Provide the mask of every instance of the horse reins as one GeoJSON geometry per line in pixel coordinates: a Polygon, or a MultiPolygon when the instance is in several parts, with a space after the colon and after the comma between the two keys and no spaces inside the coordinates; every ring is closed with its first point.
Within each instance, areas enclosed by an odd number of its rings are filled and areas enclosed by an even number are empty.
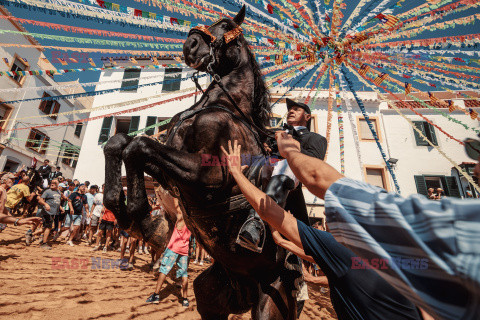
{"type": "MultiPolygon", "coordinates": [[[[189,35],[193,32],[197,32],[201,35],[209,38],[210,54],[210,61],[206,68],[208,73],[213,77],[213,81],[220,87],[239,114],[250,126],[254,127],[257,131],[263,133],[266,137],[274,138],[274,135],[257,126],[250,118],[246,116],[228,92],[221,81],[221,77],[216,73],[214,72],[213,67],[216,63],[215,54],[214,50],[220,48],[225,44],[227,44],[239,37],[242,33],[242,29],[239,25],[227,32],[219,39],[210,32],[209,28],[210,28],[224,19],[221,19],[210,26],[197,26],[190,30],[189,35]]],[[[201,90],[204,95],[206,92],[202,90],[194,73],[192,78],[197,88],[201,90]]],[[[263,144],[257,140],[263,153],[267,154],[263,144]]]]}

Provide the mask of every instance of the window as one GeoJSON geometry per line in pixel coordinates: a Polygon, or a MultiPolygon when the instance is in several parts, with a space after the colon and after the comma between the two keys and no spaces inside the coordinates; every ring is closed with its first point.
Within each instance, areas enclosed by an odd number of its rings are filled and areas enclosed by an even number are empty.
{"type": "Polygon", "coordinates": [[[83,127],[84,124],[81,121],[79,124],[78,122],[75,128],[74,135],[78,137],[82,136],[81,135],[81,134],[83,127]]]}
{"type": "Polygon", "coordinates": [[[434,175],[416,175],[414,177],[418,194],[419,193],[428,197],[428,189],[431,188],[435,189],[440,188],[444,191],[446,196],[455,197],[461,198],[460,192],[456,178],[452,176],[434,175]]]}
{"type": "Polygon", "coordinates": [[[78,161],[79,152],[80,148],[64,140],[62,143],[62,148],[61,146],[62,154],[62,163],[75,168],[78,161]]]}
{"type": "MultiPolygon", "coordinates": [[[[55,120],[57,119],[57,112],[58,114],[60,108],[60,104],[58,101],[50,100],[42,100],[39,106],[39,108],[43,113],[48,114],[52,114],[50,117],[55,120]]],[[[50,95],[45,92],[44,93],[42,97],[43,98],[48,97],[52,97],[50,95]]]]}
{"type": "Polygon", "coordinates": [[[162,92],[167,92],[176,91],[180,89],[180,85],[181,73],[182,69],[180,68],[166,68],[165,71],[164,81],[162,89],[162,92]]]}
{"type": "Polygon", "coordinates": [[[30,149],[41,154],[45,154],[48,147],[49,142],[50,138],[43,133],[35,129],[31,129],[28,139],[25,146],[30,149]]]}
{"type": "MultiPolygon", "coordinates": [[[[357,117],[359,136],[361,141],[375,141],[375,139],[369,126],[367,120],[363,117],[359,117],[358,119],[357,117]]],[[[379,129],[377,118],[373,117],[369,117],[369,121],[370,121],[379,139],[380,142],[381,140],[381,135],[379,129]]]]}
{"type": "Polygon", "coordinates": [[[386,171],[384,167],[378,167],[372,166],[370,167],[366,166],[365,169],[365,174],[366,182],[373,185],[380,187],[386,190],[390,189],[389,188],[386,177],[386,171]]]}
{"type": "Polygon", "coordinates": [[[127,91],[136,92],[137,90],[136,86],[138,86],[140,74],[141,74],[141,69],[133,68],[128,68],[130,69],[125,69],[123,76],[123,80],[121,85],[121,89],[128,88],[122,91],[127,91]],[[131,87],[135,87],[136,88],[130,88],[131,87]],[[134,80],[129,80],[129,79],[133,79],[134,80]]]}
{"type": "MultiPolygon", "coordinates": [[[[434,126],[425,121],[413,121],[415,127],[419,129],[426,137],[429,141],[430,141],[436,146],[438,145],[434,128],[434,126]]],[[[430,146],[430,144],[421,137],[415,129],[414,131],[415,139],[417,147],[418,146],[430,146]]]]}
{"type": "MultiPolygon", "coordinates": [[[[4,120],[8,119],[11,113],[12,109],[12,108],[6,105],[2,104],[1,106],[0,104],[0,120],[4,120]]],[[[7,123],[8,122],[4,122],[0,123],[0,132],[6,127],[7,123]]]]}
{"type": "Polygon", "coordinates": [[[105,117],[103,121],[102,126],[99,137],[98,143],[101,144],[105,142],[109,139],[112,121],[113,121],[113,117],[105,117]]]}
{"type": "Polygon", "coordinates": [[[122,133],[129,134],[138,130],[140,117],[138,116],[134,116],[130,118],[122,118],[116,119],[116,127],[115,134],[122,133]]]}
{"type": "Polygon", "coordinates": [[[3,170],[5,172],[16,172],[17,169],[20,164],[19,163],[8,159],[6,162],[6,163],[3,170]]]}
{"type": "MultiPolygon", "coordinates": [[[[156,123],[157,117],[152,116],[148,116],[147,119],[145,128],[153,125],[156,123]]],[[[147,130],[145,132],[146,135],[151,136],[155,134],[155,127],[147,130]]]]}
{"type": "Polygon", "coordinates": [[[272,127],[272,128],[277,126],[279,119],[277,118],[271,118],[270,121],[270,127],[272,127]]]}
{"type": "Polygon", "coordinates": [[[26,77],[17,73],[19,71],[27,71],[29,68],[27,61],[24,59],[17,56],[15,58],[10,69],[11,72],[14,72],[14,75],[10,77],[18,83],[18,84],[22,85],[26,77]]]}

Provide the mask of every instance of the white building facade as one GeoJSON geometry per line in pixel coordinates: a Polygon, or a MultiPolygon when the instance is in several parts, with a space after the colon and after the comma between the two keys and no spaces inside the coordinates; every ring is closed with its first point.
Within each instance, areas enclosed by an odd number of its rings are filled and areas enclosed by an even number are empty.
{"type": "MultiPolygon", "coordinates": [[[[191,107],[195,102],[195,98],[192,94],[195,90],[194,81],[179,81],[187,78],[194,70],[180,67],[170,67],[155,69],[141,69],[131,68],[146,65],[152,65],[151,58],[141,58],[137,57],[134,63],[126,59],[111,59],[118,66],[126,67],[123,69],[103,71],[99,81],[103,83],[97,86],[95,90],[102,90],[138,86],[138,88],[96,96],[92,108],[91,118],[100,117],[100,119],[89,121],[86,129],[84,141],[79,157],[79,162],[75,174],[75,178],[81,181],[88,181],[100,185],[104,183],[105,175],[105,163],[103,153],[104,142],[117,133],[131,133],[162,122],[170,118],[176,114],[191,107]],[[161,103],[165,100],[173,100],[167,103],[161,103]],[[179,98],[190,95],[180,100],[173,99],[179,98]],[[129,112],[117,114],[124,111],[129,112]]],[[[149,135],[157,135],[166,129],[166,124],[145,132],[149,135]]],[[[179,64],[174,59],[156,60],[160,64],[179,64]]],[[[199,83],[205,87],[207,77],[199,78],[199,83]]],[[[105,65],[111,64],[106,60],[105,65]]],[[[201,99],[199,94],[196,99],[201,99]]]]}
{"type": "MultiPolygon", "coordinates": [[[[391,165],[402,195],[406,196],[418,193],[426,195],[428,188],[442,188],[446,196],[455,197],[468,197],[469,190],[475,198],[479,196],[459,171],[436,150],[421,139],[410,124],[384,102],[373,92],[357,92],[359,98],[363,101],[366,112],[374,127],[387,160],[391,165]]],[[[342,109],[341,116],[343,123],[345,176],[371,183],[382,187],[389,191],[395,191],[393,180],[365,119],[352,94],[348,92],[345,97],[349,102],[352,109],[350,113],[352,122],[347,111],[346,101],[342,99],[342,109]],[[359,150],[355,147],[354,130],[358,138],[359,150]]],[[[445,135],[437,128],[428,123],[405,106],[408,104],[434,124],[460,141],[477,136],[474,132],[448,119],[439,113],[411,101],[396,104],[404,115],[413,121],[422,131],[431,140],[471,177],[475,162],[468,158],[461,144],[445,135]]],[[[323,91],[308,103],[313,113],[312,130],[326,137],[328,113],[328,91],[323,91]]],[[[334,96],[333,103],[330,136],[326,161],[336,169],[341,171],[340,141],[338,113],[334,96]]],[[[453,100],[454,104],[462,109],[471,108],[480,112],[480,102],[476,100],[479,96],[472,92],[467,92],[475,98],[465,99],[440,91],[436,96],[453,100]]],[[[474,120],[460,109],[450,113],[447,107],[438,109],[472,128],[480,129],[478,120],[474,120]]],[[[322,201],[317,199],[304,188],[306,200],[313,212],[312,216],[323,217],[322,201]]],[[[308,91],[291,91],[286,97],[303,103],[308,91]]],[[[274,113],[282,116],[287,112],[284,98],[274,108],[274,113]]],[[[279,98],[275,93],[272,96],[272,102],[279,98]]],[[[425,103],[432,104],[428,99],[425,103]]]]}
{"type": "MultiPolygon", "coordinates": [[[[55,101],[34,100],[8,104],[0,104],[0,150],[0,171],[17,171],[22,165],[30,166],[34,158],[41,162],[46,159],[50,159],[50,165],[54,167],[59,166],[64,177],[72,179],[77,162],[78,154],[84,134],[83,124],[64,126],[65,125],[30,129],[37,126],[52,125],[87,118],[88,112],[75,113],[67,115],[54,114],[89,109],[92,99],[86,98],[79,99],[63,99],[55,101]]],[[[17,75],[12,77],[6,75],[0,76],[0,98],[2,102],[21,100],[85,92],[80,86],[73,86],[76,83],[56,83],[51,75],[17,75]],[[72,85],[71,89],[58,89],[24,90],[33,87],[53,87],[67,84],[72,85]]],[[[41,48],[30,47],[30,48],[12,47],[0,47],[1,60],[0,71],[19,71],[56,70],[44,54],[41,48]]],[[[19,34],[4,34],[0,34],[0,42],[5,43],[32,45],[39,45],[32,37],[19,34]]],[[[2,19],[0,23],[0,29],[27,32],[18,22],[2,19]]],[[[5,8],[0,6],[0,14],[11,15],[5,8]]]]}

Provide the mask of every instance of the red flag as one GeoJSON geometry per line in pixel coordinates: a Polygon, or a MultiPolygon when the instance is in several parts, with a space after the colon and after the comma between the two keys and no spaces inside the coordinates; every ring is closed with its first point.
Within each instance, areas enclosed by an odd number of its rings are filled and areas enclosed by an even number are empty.
{"type": "Polygon", "coordinates": [[[267,10],[269,14],[273,14],[273,7],[269,4],[267,4],[267,10]]]}
{"type": "Polygon", "coordinates": [[[432,87],[435,87],[436,89],[436,85],[432,83],[430,83],[428,84],[432,87]]]}
{"type": "Polygon", "coordinates": [[[134,15],[140,17],[142,17],[142,11],[137,9],[134,9],[134,15]]]}
{"type": "Polygon", "coordinates": [[[403,73],[403,78],[409,79],[413,76],[411,76],[404,74],[403,73]]]}
{"type": "Polygon", "coordinates": [[[328,13],[326,13],[325,16],[325,20],[329,22],[331,22],[330,17],[329,18],[328,13]]]}
{"type": "Polygon", "coordinates": [[[35,168],[38,160],[34,157],[33,158],[31,162],[31,167],[35,168]]]}
{"type": "Polygon", "coordinates": [[[107,8],[106,7],[103,0],[97,0],[98,5],[103,8],[107,8]]]}
{"type": "Polygon", "coordinates": [[[170,21],[172,25],[176,23],[177,25],[178,23],[178,19],[176,18],[171,17],[170,20],[170,21]]]}

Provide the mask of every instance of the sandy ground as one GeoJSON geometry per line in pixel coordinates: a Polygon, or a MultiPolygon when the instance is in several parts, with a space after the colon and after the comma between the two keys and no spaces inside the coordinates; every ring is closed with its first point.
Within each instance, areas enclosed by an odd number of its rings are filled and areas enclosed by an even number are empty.
{"type": "MultiPolygon", "coordinates": [[[[161,294],[162,302],[157,305],[150,305],[145,303],[146,298],[152,293],[156,282],[153,273],[148,270],[149,255],[138,255],[134,271],[106,268],[119,258],[119,252],[91,252],[90,247],[83,243],[72,248],[62,243],[53,243],[53,249],[48,251],[40,248],[37,241],[27,248],[24,243],[24,234],[27,228],[10,226],[0,234],[0,319],[19,319],[200,319],[193,294],[192,283],[195,278],[206,266],[189,265],[189,290],[190,308],[183,308],[179,302],[179,289],[171,278],[167,278],[168,284],[163,287],[161,294]]],[[[309,292],[311,299],[307,301],[300,319],[336,319],[328,294],[328,289],[322,294],[319,287],[311,286],[309,292]]],[[[250,319],[250,313],[240,315],[231,315],[230,319],[250,319]]]]}

